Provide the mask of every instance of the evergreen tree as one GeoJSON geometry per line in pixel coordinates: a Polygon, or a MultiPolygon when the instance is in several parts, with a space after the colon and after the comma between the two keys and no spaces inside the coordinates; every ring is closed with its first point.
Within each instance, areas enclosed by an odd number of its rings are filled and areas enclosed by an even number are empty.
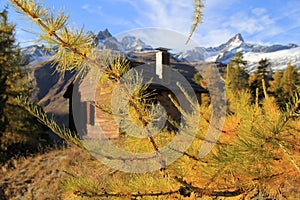
{"type": "Polygon", "coordinates": [[[0,137],[4,133],[8,125],[8,118],[6,114],[5,113],[5,106],[7,105],[9,92],[8,93],[9,87],[8,83],[9,81],[10,75],[14,73],[13,69],[18,62],[19,57],[15,47],[14,44],[15,41],[13,36],[13,32],[14,28],[13,25],[7,23],[7,11],[5,10],[0,13],[0,70],[0,88],[1,86],[0,95],[0,137]]]}
{"type": "Polygon", "coordinates": [[[227,73],[226,78],[228,82],[229,86],[232,90],[236,91],[249,88],[248,87],[248,80],[249,76],[245,69],[243,68],[247,65],[247,61],[243,60],[243,56],[242,52],[237,52],[234,57],[230,62],[227,67],[227,73]]]}
{"type": "Polygon", "coordinates": [[[297,87],[297,83],[299,80],[299,75],[295,66],[291,65],[291,63],[289,63],[287,67],[284,71],[283,76],[281,81],[282,85],[282,95],[285,99],[289,99],[294,93],[297,87]]]}
{"type": "Polygon", "coordinates": [[[270,88],[269,86],[268,90],[277,100],[282,93],[282,87],[281,89],[282,84],[282,80],[283,72],[277,71],[272,75],[272,80],[268,83],[270,83],[270,88]]]}
{"type": "Polygon", "coordinates": [[[273,94],[280,106],[285,106],[285,105],[293,95],[296,91],[299,86],[300,75],[297,71],[296,67],[292,65],[289,63],[285,70],[281,72],[275,72],[272,77],[272,81],[270,81],[270,84],[269,91],[273,94]]]}
{"type": "Polygon", "coordinates": [[[256,89],[258,89],[259,90],[258,95],[259,98],[261,98],[264,96],[263,91],[263,79],[265,84],[265,85],[268,89],[269,85],[269,81],[271,74],[271,63],[265,58],[266,59],[261,59],[258,64],[257,70],[252,74],[249,80],[250,88],[254,96],[256,93],[256,89]]]}
{"type": "Polygon", "coordinates": [[[18,105],[15,100],[17,96],[21,95],[24,96],[29,96],[32,90],[29,85],[30,85],[25,73],[23,73],[19,65],[21,58],[19,48],[15,43],[14,32],[14,25],[8,22],[6,9],[0,13],[0,84],[0,139],[1,145],[0,149],[5,150],[11,148],[13,148],[15,152],[19,148],[15,145],[20,145],[25,148],[27,145],[28,150],[34,150],[30,147],[36,148],[45,130],[31,114],[23,108],[18,105]]]}
{"type": "Polygon", "coordinates": [[[272,80],[268,83],[270,83],[269,91],[273,93],[273,94],[277,96],[281,91],[282,80],[283,72],[279,71],[276,71],[272,76],[272,80]]]}

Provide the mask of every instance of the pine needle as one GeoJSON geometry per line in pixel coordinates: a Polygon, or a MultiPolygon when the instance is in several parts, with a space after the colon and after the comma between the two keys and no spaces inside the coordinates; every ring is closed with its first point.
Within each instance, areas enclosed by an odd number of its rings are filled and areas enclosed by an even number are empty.
{"type": "Polygon", "coordinates": [[[197,28],[202,19],[202,11],[201,11],[204,6],[205,5],[203,5],[201,0],[194,0],[194,20],[193,18],[194,24],[193,22],[192,28],[190,32],[189,36],[186,42],[186,44],[188,44],[193,34],[197,28]]]}

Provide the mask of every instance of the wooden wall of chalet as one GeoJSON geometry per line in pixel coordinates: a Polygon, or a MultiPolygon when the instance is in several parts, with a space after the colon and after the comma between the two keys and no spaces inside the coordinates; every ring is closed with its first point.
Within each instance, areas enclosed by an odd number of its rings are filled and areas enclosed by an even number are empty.
{"type": "Polygon", "coordinates": [[[114,88],[114,84],[110,81],[107,81],[104,83],[99,84],[96,90],[96,95],[95,99],[96,103],[102,106],[104,106],[104,110],[97,107],[95,111],[95,125],[101,127],[101,131],[110,139],[115,139],[119,137],[119,126],[114,119],[112,115],[108,114],[105,110],[105,109],[109,109],[111,106],[111,100],[112,92],[114,88]]]}

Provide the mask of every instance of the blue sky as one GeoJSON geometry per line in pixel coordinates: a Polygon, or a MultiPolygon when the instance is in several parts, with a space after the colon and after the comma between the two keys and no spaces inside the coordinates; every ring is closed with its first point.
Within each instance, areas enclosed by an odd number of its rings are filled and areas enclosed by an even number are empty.
{"type": "MultiPolygon", "coordinates": [[[[283,44],[294,43],[300,45],[300,0],[207,0],[203,2],[205,6],[203,10],[203,21],[192,38],[201,46],[215,46],[225,42],[237,33],[241,33],[246,42],[266,44],[283,44]]],[[[170,29],[181,33],[187,35],[191,29],[193,10],[193,0],[88,0],[67,0],[63,1],[53,0],[44,0],[45,5],[56,10],[64,8],[66,13],[70,15],[70,25],[74,25],[80,27],[84,26],[85,30],[89,30],[97,32],[106,28],[114,35],[126,31],[139,28],[154,27],[170,29]]],[[[16,23],[17,33],[17,37],[22,46],[29,44],[37,37],[35,35],[24,31],[30,29],[30,24],[22,20],[22,16],[9,9],[10,20],[16,23]]],[[[1,0],[0,4],[0,8],[7,4],[6,0],[1,0]]],[[[30,31],[35,32],[38,30],[33,26],[30,31]]]]}

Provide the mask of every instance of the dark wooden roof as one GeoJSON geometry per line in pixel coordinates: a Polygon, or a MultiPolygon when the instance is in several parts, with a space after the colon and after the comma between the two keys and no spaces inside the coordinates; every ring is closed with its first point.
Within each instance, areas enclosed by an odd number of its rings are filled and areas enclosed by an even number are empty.
{"type": "Polygon", "coordinates": [[[166,52],[172,49],[161,47],[159,47],[154,50],[157,50],[166,52]]]}
{"type": "MultiPolygon", "coordinates": [[[[163,83],[162,82],[156,74],[155,52],[148,52],[146,53],[133,53],[129,54],[129,59],[131,62],[132,67],[135,68],[141,65],[145,65],[145,67],[143,67],[143,77],[148,80],[153,79],[154,84],[150,85],[150,89],[166,90],[166,87],[162,86],[166,83],[163,83]],[[161,82],[162,84],[158,84],[161,82]]],[[[204,93],[208,93],[208,91],[193,81],[194,75],[198,72],[196,68],[194,67],[192,63],[183,62],[179,62],[175,59],[171,57],[169,69],[166,70],[169,71],[171,70],[179,72],[187,81],[194,90],[195,92],[204,93]]],[[[181,84],[185,83],[178,80],[175,78],[177,77],[171,77],[170,82],[167,87],[172,87],[169,89],[176,90],[180,88],[176,87],[176,83],[178,82],[181,84]]],[[[189,86],[183,85],[183,87],[187,87],[189,86]]],[[[167,68],[169,67],[167,66],[163,66],[167,68]]],[[[168,72],[171,73],[172,75],[172,72],[168,72]]]]}

